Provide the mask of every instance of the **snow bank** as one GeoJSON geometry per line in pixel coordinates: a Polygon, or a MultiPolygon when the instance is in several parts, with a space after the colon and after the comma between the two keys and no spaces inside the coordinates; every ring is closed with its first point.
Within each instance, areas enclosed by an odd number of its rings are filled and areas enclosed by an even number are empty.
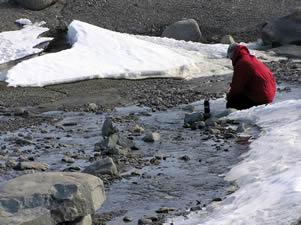
{"type": "Polygon", "coordinates": [[[301,99],[285,101],[267,106],[254,107],[248,110],[241,111],[234,113],[229,117],[233,119],[251,120],[256,122],[262,129],[261,136],[250,145],[250,151],[244,156],[244,160],[229,172],[226,179],[236,181],[241,188],[231,195],[222,203],[221,207],[217,208],[206,218],[196,215],[187,220],[177,221],[173,223],[176,225],[194,225],[198,224],[207,225],[264,225],[269,224],[278,225],[283,224],[287,225],[297,221],[301,215],[301,126],[301,99]]]}
{"type": "MultiPolygon", "coordinates": [[[[35,24],[31,26],[27,24],[23,29],[15,31],[4,32],[0,33],[0,65],[12,61],[24,58],[24,57],[39,53],[44,50],[35,47],[45,42],[52,40],[52,38],[37,38],[44,32],[48,31],[49,28],[41,27],[42,24],[35,24]]],[[[23,19],[17,22],[27,22],[23,19]]]]}
{"type": "Polygon", "coordinates": [[[12,86],[41,86],[65,82],[69,82],[87,79],[100,78],[115,78],[138,79],[157,77],[191,78],[195,77],[223,74],[230,72],[231,65],[229,60],[225,59],[225,53],[228,45],[206,45],[176,41],[168,39],[154,38],[143,38],[107,30],[79,21],[73,21],[69,26],[68,36],[73,48],[56,53],[49,54],[34,58],[20,63],[9,71],[7,75],[7,82],[12,86]],[[196,46],[197,51],[189,51],[196,46]]]}

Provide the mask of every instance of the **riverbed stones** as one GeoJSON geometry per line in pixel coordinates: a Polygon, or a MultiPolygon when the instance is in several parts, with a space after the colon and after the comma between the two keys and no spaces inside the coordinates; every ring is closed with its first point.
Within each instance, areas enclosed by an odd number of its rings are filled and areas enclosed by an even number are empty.
{"type": "Polygon", "coordinates": [[[101,159],[97,161],[93,164],[87,167],[83,172],[98,176],[101,175],[106,175],[117,176],[119,175],[118,170],[112,158],[108,157],[107,158],[101,159]]]}
{"type": "Polygon", "coordinates": [[[200,30],[199,26],[196,20],[192,19],[185,19],[180,21],[179,21],[169,26],[163,31],[162,36],[163,37],[172,38],[178,40],[191,41],[196,42],[200,42],[202,39],[202,34],[200,30]]]}
{"type": "Polygon", "coordinates": [[[145,142],[150,142],[148,143],[159,141],[160,139],[160,134],[158,132],[154,132],[148,131],[143,138],[144,143],[145,142]]]}
{"type": "Polygon", "coordinates": [[[292,13],[286,16],[275,19],[267,23],[262,29],[262,37],[264,44],[270,45],[274,45],[297,44],[301,44],[301,7],[299,7],[292,13]]]}
{"type": "MultiPolygon", "coordinates": [[[[89,174],[75,173],[52,172],[50,173],[39,173],[24,175],[11,180],[1,187],[0,198],[0,224],[3,225],[55,225],[63,223],[72,224],[76,224],[81,220],[89,220],[89,215],[94,214],[96,210],[100,208],[105,199],[103,182],[98,178],[89,174]]],[[[92,225],[88,222],[79,224],[92,225]]]]}
{"type": "Polygon", "coordinates": [[[17,3],[28,9],[33,10],[41,10],[48,7],[58,1],[56,0],[15,0],[17,3]]]}

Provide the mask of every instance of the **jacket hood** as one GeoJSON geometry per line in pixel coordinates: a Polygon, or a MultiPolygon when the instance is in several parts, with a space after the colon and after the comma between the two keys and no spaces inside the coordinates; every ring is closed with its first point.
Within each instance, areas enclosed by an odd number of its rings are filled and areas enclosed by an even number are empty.
{"type": "Polygon", "coordinates": [[[232,62],[234,66],[238,60],[245,55],[247,55],[251,56],[250,52],[247,47],[243,45],[239,45],[235,50],[234,55],[232,59],[232,62]]]}

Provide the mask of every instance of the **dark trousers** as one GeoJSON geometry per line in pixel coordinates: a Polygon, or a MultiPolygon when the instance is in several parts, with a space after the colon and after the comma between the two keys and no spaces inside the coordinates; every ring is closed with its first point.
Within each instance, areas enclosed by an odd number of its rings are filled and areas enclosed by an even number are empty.
{"type": "Polygon", "coordinates": [[[254,106],[261,105],[259,104],[254,102],[247,97],[243,95],[239,95],[241,96],[228,96],[227,101],[226,108],[234,108],[240,110],[246,109],[250,108],[254,106]]]}

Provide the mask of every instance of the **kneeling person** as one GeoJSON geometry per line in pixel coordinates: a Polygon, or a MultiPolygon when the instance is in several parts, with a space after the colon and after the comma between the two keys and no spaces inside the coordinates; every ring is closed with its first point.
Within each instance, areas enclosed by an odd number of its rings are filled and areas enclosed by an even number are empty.
{"type": "Polygon", "coordinates": [[[275,97],[276,91],[276,83],[273,75],[269,68],[264,64],[258,60],[255,56],[251,55],[247,47],[245,46],[234,43],[229,46],[228,50],[227,57],[231,59],[234,69],[234,71],[230,90],[227,95],[227,108],[244,109],[259,105],[271,103],[275,97]]]}

